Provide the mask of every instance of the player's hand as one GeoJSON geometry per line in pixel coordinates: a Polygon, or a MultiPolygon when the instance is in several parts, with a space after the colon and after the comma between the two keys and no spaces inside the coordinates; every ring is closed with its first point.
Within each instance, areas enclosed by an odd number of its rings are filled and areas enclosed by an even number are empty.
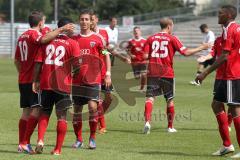
{"type": "Polygon", "coordinates": [[[203,43],[201,46],[202,49],[205,50],[211,48],[212,48],[213,44],[211,43],[203,43]]]}
{"type": "Polygon", "coordinates": [[[40,83],[38,82],[33,82],[32,85],[32,89],[34,93],[39,93],[40,89],[40,83]]]}
{"type": "Polygon", "coordinates": [[[199,84],[202,84],[202,81],[206,78],[207,74],[204,72],[202,72],[202,73],[198,75],[195,79],[195,82],[199,84]]]}
{"type": "Polygon", "coordinates": [[[125,63],[130,64],[131,64],[131,59],[130,58],[126,58],[125,61],[125,63]]]}
{"type": "Polygon", "coordinates": [[[105,78],[105,84],[106,88],[109,88],[111,85],[111,76],[110,75],[106,75],[105,78]]]}
{"type": "Polygon", "coordinates": [[[207,60],[205,56],[199,56],[201,57],[197,58],[197,62],[201,63],[206,61],[207,60]]]}
{"type": "Polygon", "coordinates": [[[68,23],[70,24],[67,24],[62,27],[61,28],[62,32],[66,32],[73,33],[75,28],[75,25],[72,23],[68,23]]]}
{"type": "Polygon", "coordinates": [[[131,58],[134,59],[137,57],[135,55],[131,55],[131,58]]]}

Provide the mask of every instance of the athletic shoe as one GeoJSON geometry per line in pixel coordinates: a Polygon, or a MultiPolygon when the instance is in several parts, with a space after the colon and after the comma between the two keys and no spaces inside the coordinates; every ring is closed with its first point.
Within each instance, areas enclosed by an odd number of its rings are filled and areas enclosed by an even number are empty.
{"type": "Polygon", "coordinates": [[[72,146],[72,148],[82,148],[83,146],[83,142],[82,142],[78,140],[76,140],[76,141],[72,146]]]}
{"type": "Polygon", "coordinates": [[[27,144],[25,145],[21,145],[22,148],[25,153],[30,154],[35,154],[34,150],[32,148],[31,144],[27,144]]]}
{"type": "Polygon", "coordinates": [[[198,83],[194,80],[189,82],[191,85],[200,86],[200,84],[198,83]]]}
{"type": "Polygon", "coordinates": [[[89,149],[96,149],[96,144],[95,139],[91,138],[89,140],[89,149]]]}
{"type": "Polygon", "coordinates": [[[235,151],[234,147],[235,146],[231,145],[228,147],[222,146],[219,150],[211,154],[214,156],[221,156],[235,151]]]}
{"type": "Polygon", "coordinates": [[[151,126],[149,122],[146,122],[144,128],[144,134],[150,134],[150,132],[151,126]]]}
{"type": "Polygon", "coordinates": [[[230,133],[231,131],[231,127],[229,125],[228,129],[230,133]]]}
{"type": "Polygon", "coordinates": [[[18,145],[18,153],[22,153],[24,151],[21,145],[18,145]]]}
{"type": "Polygon", "coordinates": [[[99,134],[103,134],[107,132],[106,128],[103,128],[99,129],[99,134]]]}
{"type": "Polygon", "coordinates": [[[240,152],[230,157],[231,158],[235,159],[239,159],[240,157],[240,152]]]}
{"type": "Polygon", "coordinates": [[[167,132],[172,133],[174,133],[178,131],[174,128],[169,128],[168,127],[167,132]]]}
{"type": "Polygon", "coordinates": [[[35,147],[35,152],[38,154],[42,154],[43,153],[43,149],[44,143],[41,141],[40,140],[37,144],[36,149],[35,147]]]}
{"type": "Polygon", "coordinates": [[[50,152],[52,153],[50,154],[57,156],[61,155],[60,151],[58,150],[54,150],[50,152]]]}

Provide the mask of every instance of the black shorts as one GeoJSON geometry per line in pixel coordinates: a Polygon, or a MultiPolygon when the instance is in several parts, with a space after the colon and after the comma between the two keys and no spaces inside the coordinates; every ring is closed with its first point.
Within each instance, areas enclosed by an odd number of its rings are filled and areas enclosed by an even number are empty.
{"type": "Polygon", "coordinates": [[[147,86],[146,97],[153,97],[161,95],[164,95],[164,99],[165,98],[167,102],[168,101],[174,98],[175,86],[175,82],[173,78],[164,78],[152,77],[148,77],[147,80],[147,86]]]}
{"type": "Polygon", "coordinates": [[[32,83],[28,83],[26,84],[19,84],[20,98],[20,106],[21,108],[38,107],[40,106],[40,94],[37,94],[32,91],[32,83]]]}
{"type": "Polygon", "coordinates": [[[215,62],[215,58],[212,58],[203,62],[199,63],[200,64],[204,66],[204,68],[208,67],[208,66],[213,64],[215,62]]]}
{"type": "Polygon", "coordinates": [[[101,92],[106,93],[112,92],[114,89],[113,90],[113,85],[111,84],[112,85],[108,88],[106,88],[104,81],[104,79],[102,79],[101,82],[101,92]]]}
{"type": "Polygon", "coordinates": [[[97,85],[90,85],[74,86],[72,88],[72,94],[73,104],[81,106],[87,104],[90,100],[98,102],[100,98],[100,85],[96,84],[97,85]]]}
{"type": "Polygon", "coordinates": [[[43,111],[45,111],[51,114],[53,107],[55,104],[55,109],[58,110],[66,110],[70,107],[72,103],[71,102],[70,95],[67,93],[55,91],[49,90],[43,90],[41,93],[41,105],[43,109],[43,111]]]}
{"type": "Polygon", "coordinates": [[[140,76],[140,74],[148,72],[147,71],[147,65],[143,63],[140,63],[136,64],[132,64],[132,68],[134,75],[135,78],[139,78],[140,76]]]}
{"type": "Polygon", "coordinates": [[[214,97],[213,99],[220,102],[226,103],[230,105],[240,105],[240,79],[236,80],[215,80],[214,89],[214,97]]]}

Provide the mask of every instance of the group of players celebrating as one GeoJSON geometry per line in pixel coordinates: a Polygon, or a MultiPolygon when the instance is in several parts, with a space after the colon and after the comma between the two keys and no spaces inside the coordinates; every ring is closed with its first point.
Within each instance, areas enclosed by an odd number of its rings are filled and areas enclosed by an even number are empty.
{"type": "MultiPolygon", "coordinates": [[[[150,123],[153,104],[156,96],[164,95],[167,105],[167,110],[168,124],[167,131],[171,133],[177,131],[173,126],[173,122],[175,113],[174,108],[174,89],[175,87],[173,65],[173,58],[176,52],[185,56],[189,56],[211,47],[211,44],[202,44],[196,48],[185,48],[177,37],[172,35],[173,29],[173,21],[169,18],[164,18],[160,19],[161,31],[145,39],[141,37],[141,31],[139,27],[134,27],[133,32],[134,37],[128,41],[127,51],[130,58],[122,56],[113,48],[108,47],[108,35],[106,31],[97,27],[98,18],[96,13],[90,10],[82,10],[79,16],[80,34],[73,35],[74,27],[72,20],[68,18],[63,18],[58,21],[58,28],[45,34],[40,33],[44,27],[44,17],[42,13],[37,11],[32,12],[29,18],[29,22],[31,29],[25,32],[19,37],[15,56],[15,63],[19,73],[20,106],[24,109],[19,122],[19,142],[18,151],[31,154],[43,152],[44,142],[44,137],[54,105],[57,117],[57,133],[56,144],[52,154],[60,156],[63,143],[67,130],[67,123],[66,119],[67,111],[73,101],[74,112],[72,121],[74,130],[76,136],[76,140],[72,147],[79,148],[83,147],[82,130],[82,113],[83,105],[88,104],[89,114],[89,125],[90,129],[89,144],[90,149],[96,149],[96,133],[99,123],[99,133],[106,133],[106,126],[104,118],[104,114],[109,107],[112,101],[111,94],[112,87],[111,82],[111,69],[110,54],[117,56],[127,63],[131,63],[135,78],[141,78],[140,90],[143,90],[146,84],[145,118],[144,133],[149,135],[151,127],[150,123]],[[32,133],[38,124],[38,136],[37,145],[35,151],[31,147],[30,140],[32,133]],[[105,95],[104,101],[100,99],[100,91],[104,91],[105,95]]],[[[240,86],[239,82],[240,76],[239,46],[240,27],[234,20],[237,14],[236,7],[227,5],[220,8],[219,13],[219,22],[223,27],[223,33],[215,42],[210,54],[217,59],[212,66],[196,77],[196,82],[201,83],[208,74],[217,69],[217,73],[214,88],[214,95],[212,107],[218,121],[220,134],[223,141],[223,147],[212,155],[223,155],[234,151],[234,148],[230,140],[228,126],[228,119],[224,107],[224,103],[227,103],[233,119],[238,142],[240,146],[240,93],[238,90],[240,86]]],[[[240,153],[231,157],[234,158],[240,158],[240,153]]]]}

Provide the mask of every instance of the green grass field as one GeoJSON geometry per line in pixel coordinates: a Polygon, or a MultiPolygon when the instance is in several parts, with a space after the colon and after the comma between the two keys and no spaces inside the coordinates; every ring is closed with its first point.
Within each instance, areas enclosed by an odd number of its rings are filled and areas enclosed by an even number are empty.
{"type": "MultiPolygon", "coordinates": [[[[172,134],[166,132],[167,121],[162,115],[165,111],[165,102],[163,98],[157,98],[154,105],[152,128],[150,135],[143,135],[142,131],[144,124],[143,116],[145,99],[143,94],[133,93],[123,90],[133,83],[128,80],[121,82],[117,79],[122,79],[122,71],[131,68],[121,62],[117,62],[113,69],[113,81],[119,94],[115,93],[116,97],[115,104],[119,103],[116,108],[106,116],[108,131],[105,135],[97,135],[97,149],[93,151],[86,148],[74,150],[70,147],[75,140],[73,129],[70,120],[67,134],[61,156],[57,157],[50,155],[50,151],[54,148],[56,133],[55,131],[56,119],[53,113],[46,135],[45,142],[44,154],[40,155],[29,155],[17,153],[18,137],[18,122],[21,112],[19,108],[19,97],[17,81],[17,74],[11,59],[1,59],[0,62],[0,121],[0,159],[4,160],[29,159],[40,160],[55,159],[86,160],[90,159],[111,160],[149,160],[195,160],[199,159],[203,160],[212,159],[228,159],[229,156],[223,157],[212,157],[211,153],[215,151],[220,147],[221,143],[217,128],[217,124],[210,106],[212,97],[212,88],[214,75],[209,76],[201,87],[192,86],[188,84],[193,78],[196,68],[196,63],[193,59],[177,58],[175,60],[176,86],[176,93],[175,104],[176,116],[175,127],[179,132],[172,134]],[[141,95],[136,99],[136,103],[133,107],[126,104],[132,102],[133,98],[131,94],[141,95]]],[[[84,121],[84,138],[85,146],[87,146],[89,133],[88,127],[88,123],[84,121]]],[[[234,128],[231,133],[233,143],[237,146],[234,128]]],[[[35,130],[31,143],[35,145],[37,133],[35,130]]],[[[133,81],[136,85],[138,81],[133,81]]]]}

